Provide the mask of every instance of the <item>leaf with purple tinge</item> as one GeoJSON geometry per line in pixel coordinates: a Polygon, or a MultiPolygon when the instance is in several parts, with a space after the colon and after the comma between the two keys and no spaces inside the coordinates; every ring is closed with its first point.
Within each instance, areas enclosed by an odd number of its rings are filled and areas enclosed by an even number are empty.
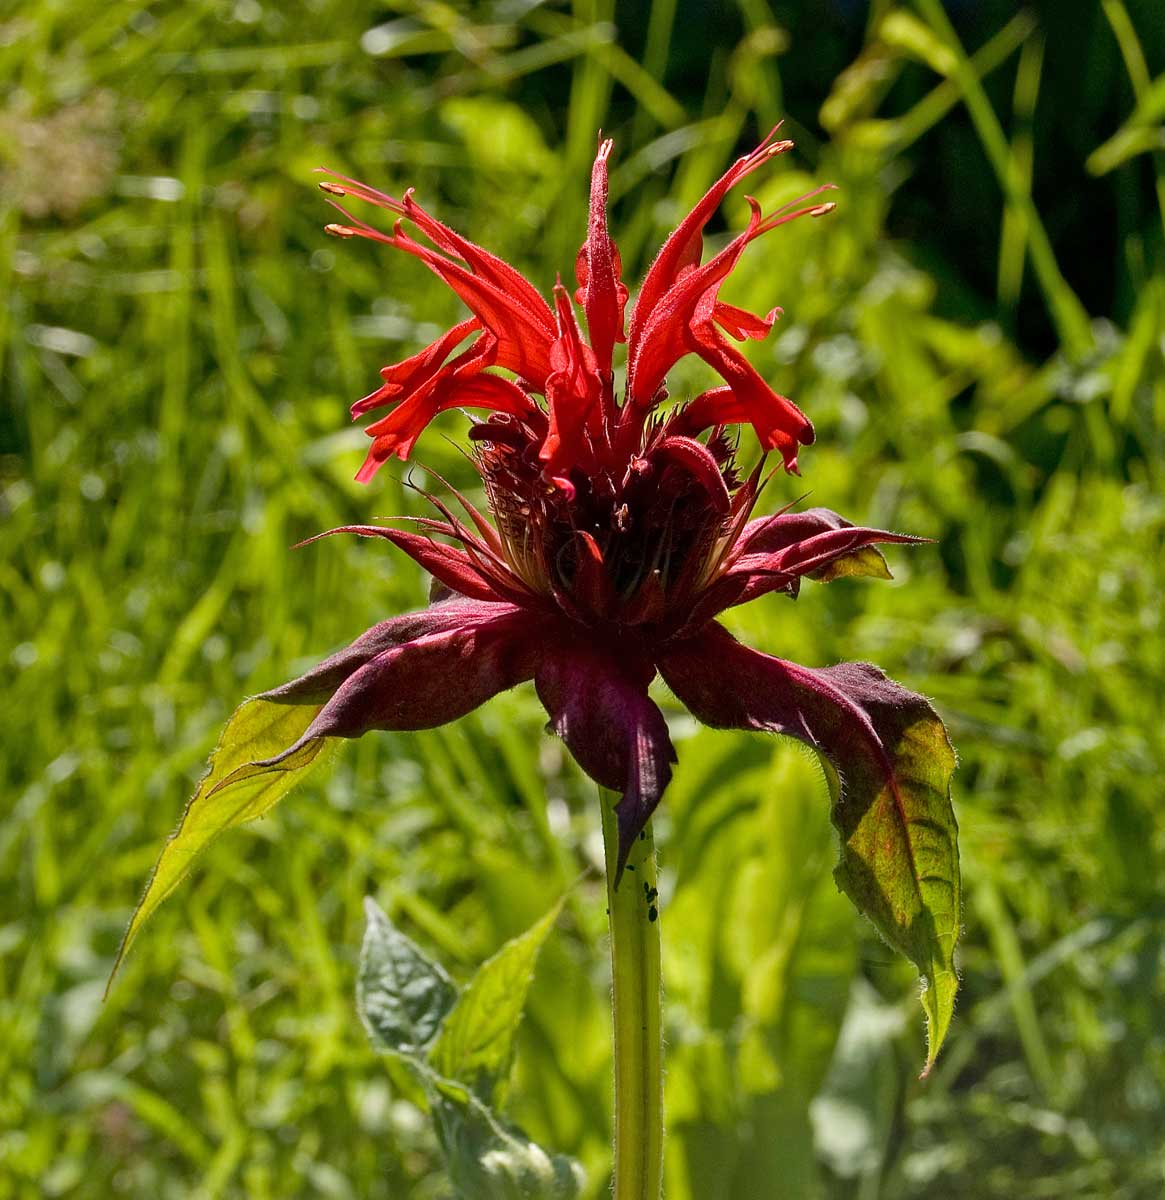
{"type": "Polygon", "coordinates": [[[953,955],[959,932],[960,894],[956,822],[949,791],[956,758],[941,720],[924,698],[901,688],[869,663],[845,663],[818,671],[766,655],[742,645],[716,625],[670,649],[659,665],[665,680],[696,717],[712,726],[764,730],[790,735],[812,746],[829,763],[834,801],[831,817],[841,837],[841,860],[834,873],[838,884],[890,944],[911,958],[927,982],[921,999],[928,1023],[927,1072],[933,1064],[950,1024],[958,984],[953,955]]]}

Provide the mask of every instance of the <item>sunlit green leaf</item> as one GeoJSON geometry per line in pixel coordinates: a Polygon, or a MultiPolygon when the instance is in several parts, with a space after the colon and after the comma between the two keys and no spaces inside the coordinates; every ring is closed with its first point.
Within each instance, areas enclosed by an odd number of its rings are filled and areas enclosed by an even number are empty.
{"type": "Polygon", "coordinates": [[[867,577],[888,580],[893,578],[883,554],[875,546],[864,546],[840,557],[815,571],[810,573],[810,577],[821,582],[827,582],[846,577],[867,577]]]}
{"type": "Polygon", "coordinates": [[[443,1025],[430,1053],[430,1062],[440,1074],[468,1085],[487,1103],[499,1104],[513,1059],[514,1041],[539,953],[561,910],[561,900],[526,932],[506,943],[492,958],[485,962],[462,992],[443,1025]]]}
{"type": "Polygon", "coordinates": [[[188,873],[196,858],[225,830],[263,816],[304,776],[326,746],[323,739],[312,741],[276,766],[258,766],[257,762],[274,756],[296,742],[318,712],[317,705],[289,705],[253,698],[240,705],[231,716],[210,759],[209,768],[187,806],[179,826],[165,844],[144,893],[127,928],[114,965],[114,973],[145,923],[188,873]]]}

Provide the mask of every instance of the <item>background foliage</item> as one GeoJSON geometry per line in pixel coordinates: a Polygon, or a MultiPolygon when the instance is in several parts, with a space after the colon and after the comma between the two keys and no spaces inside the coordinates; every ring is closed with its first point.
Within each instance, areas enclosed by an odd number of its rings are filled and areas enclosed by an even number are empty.
{"type": "MultiPolygon", "coordinates": [[[[434,1142],[404,1084],[365,1043],[352,998],[366,893],[460,980],[574,886],[544,951],[522,1031],[510,1109],[538,1142],[581,1159],[598,1198],[609,1156],[609,1057],[596,802],[522,690],[445,730],[353,744],[256,828],[222,839],[140,941],[106,1003],[100,997],[130,907],[227,714],[241,696],[282,681],[385,614],[423,603],[426,583],[407,562],[366,543],[287,547],[328,525],[420,509],[390,470],[369,490],[350,482],[364,446],[344,407],[457,314],[450,297],[414,262],[324,240],[309,169],[323,162],[395,191],[413,183],[442,216],[549,286],[582,240],[586,173],[599,126],[617,138],[613,223],[633,280],[666,230],[731,158],[782,116],[799,147],[755,186],[766,203],[828,178],[842,187],[835,218],[792,226],[753,248],[733,288],[754,307],[780,302],[788,315],[756,361],[818,424],[801,480],[777,481],[769,503],[793,500],[801,486],[852,519],[934,536],[937,547],[892,554],[897,583],[843,582],[755,605],[733,619],[753,643],[815,665],[866,656],[937,701],[962,753],[957,790],[967,888],[961,1007],[935,1075],[919,1084],[923,1029],[912,977],[835,892],[824,788],[808,758],[772,741],[700,731],[671,704],[681,764],[661,822],[669,1055],[668,1197],[1158,1197],[1165,1186],[1165,834],[1163,830],[1165,323],[1165,21],[1155,0],[1066,0],[1020,11],[1008,2],[655,2],[306,2],[42,3],[7,8],[0,24],[0,654],[6,666],[0,751],[0,1196],[436,1197],[448,1193],[434,1142]]],[[[422,461],[459,481],[468,474],[456,448],[430,435],[422,461]]]]}

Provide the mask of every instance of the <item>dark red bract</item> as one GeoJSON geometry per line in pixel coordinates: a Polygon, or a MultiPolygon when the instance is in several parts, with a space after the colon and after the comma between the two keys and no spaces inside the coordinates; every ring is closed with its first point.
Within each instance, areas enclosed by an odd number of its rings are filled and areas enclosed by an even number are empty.
{"type": "Polygon", "coordinates": [[[742,477],[727,426],[751,424],[763,451],[778,451],[787,471],[796,471],[798,448],[813,442],[813,426],[793,403],[770,388],[729,339],[764,338],[780,310],[762,317],[720,301],[718,292],[751,241],[790,220],[831,210],[817,191],[766,217],[752,199],[749,226],[705,262],[701,234],[729,188],[791,145],[772,136],[731,167],[668,238],[645,277],[625,332],[627,293],[606,221],[608,141],[602,142],[593,168],[587,237],[577,257],[574,300],[559,283],[550,306],[516,270],[436,221],[407,192],[398,200],[341,176],[320,185],[330,194],[369,202],[398,216],[389,234],[349,214],[329,232],[379,241],[419,258],[454,290],[472,314],[427,349],[381,372],[383,385],[353,405],[353,416],[386,410],[366,428],[373,444],[357,478],[368,481],[389,457],[407,458],[426,424],[450,407],[485,412],[469,431],[492,522],[453,492],[459,511],[435,499],[439,516],[419,521],[416,533],[371,525],[332,530],[386,539],[411,556],[437,580],[436,598],[427,610],[385,621],[308,674],[265,695],[270,700],[321,705],[303,738],[268,764],[275,764],[312,739],[435,726],[461,716],[502,690],[531,678],[555,728],[585,772],[619,793],[620,866],[667,785],[675,757],[663,716],[647,691],[657,672],[698,718],[709,724],[775,730],[803,739],[830,758],[841,773],[885,787],[893,771],[886,745],[928,705],[868,666],[852,664],[816,671],[749,650],[714,622],[718,613],[771,591],[797,596],[802,578],[889,574],[874,543],[918,541],[908,536],[852,526],[825,508],[751,519],[761,482],[761,466],[742,477]],[[725,381],[686,404],[666,409],[665,377],[679,359],[694,352],[725,381]],[[613,352],[627,341],[626,395],[614,394],[613,352]],[[576,304],[585,316],[589,344],[580,330],[576,304]]]}

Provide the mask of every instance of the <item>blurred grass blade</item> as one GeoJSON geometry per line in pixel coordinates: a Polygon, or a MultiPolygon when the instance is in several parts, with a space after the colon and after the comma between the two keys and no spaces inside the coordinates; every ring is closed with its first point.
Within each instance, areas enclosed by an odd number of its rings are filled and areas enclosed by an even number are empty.
{"type": "Polygon", "coordinates": [[[1028,965],[1025,961],[1020,937],[998,889],[988,875],[976,876],[973,892],[977,914],[988,932],[1011,1005],[1016,1027],[1030,1071],[1045,1098],[1053,1103],[1060,1099],[1063,1086],[1056,1074],[1039,1019],[1038,1011],[1032,991],[1027,980],[1028,965]]]}
{"type": "Polygon", "coordinates": [[[1093,151],[1086,161],[1086,169],[1095,176],[1102,176],[1118,168],[1139,155],[1165,149],[1165,130],[1155,126],[1145,126],[1129,122],[1093,151]]]}
{"type": "Polygon", "coordinates": [[[998,117],[939,0],[918,0],[919,8],[954,56],[953,78],[959,87],[989,162],[994,170],[1007,201],[1019,211],[1027,227],[1033,268],[1060,338],[1070,355],[1081,355],[1093,344],[1089,316],[1060,271],[1050,240],[1028,189],[1019,177],[998,117]]]}
{"type": "MultiPolygon", "coordinates": [[[[1127,125],[1145,125],[1145,108],[1157,108],[1157,115],[1148,119],[1150,123],[1165,119],[1165,74],[1152,82],[1140,42],[1123,0],[1102,0],[1103,10],[1117,41],[1137,102],[1137,109],[1127,125]]],[[[1156,194],[1163,227],[1165,227],[1165,145],[1161,142],[1165,131],[1158,127],[1152,130],[1142,130],[1153,144],[1148,147],[1153,152],[1156,194]]],[[[1103,152],[1122,134],[1118,133],[1090,156],[1085,165],[1097,175],[1105,172],[1103,152]]]]}
{"type": "Polygon", "coordinates": [[[938,75],[951,76],[957,68],[957,61],[951,50],[932,29],[912,14],[901,10],[893,10],[886,15],[879,28],[879,37],[889,46],[899,50],[929,67],[938,75]]]}
{"type": "MultiPolygon", "coordinates": [[[[1029,193],[1033,187],[1034,141],[1032,126],[1039,90],[1045,41],[1041,35],[1026,41],[1021,51],[1013,96],[1013,116],[1017,126],[1013,134],[1011,154],[1018,182],[1029,193]]],[[[1010,312],[1018,302],[1022,284],[1028,232],[1023,215],[1015,206],[1008,206],[1004,212],[998,266],[998,295],[1001,308],[1010,312]]]]}
{"type": "MultiPolygon", "coordinates": [[[[820,120],[826,128],[859,144],[878,149],[887,157],[898,153],[912,145],[943,118],[959,101],[960,89],[952,79],[946,78],[903,115],[891,118],[859,117],[871,111],[898,76],[893,60],[906,52],[902,46],[893,47],[876,40],[839,76],[821,109],[820,120]]],[[[970,65],[978,78],[985,78],[1001,66],[1038,26],[1034,16],[1026,10],[1020,12],[971,56],[970,65]]]]}
{"type": "Polygon", "coordinates": [[[188,804],[179,825],[167,841],[122,940],[110,976],[110,983],[143,925],[185,877],[196,859],[223,831],[264,815],[302,778],[324,749],[325,739],[314,740],[275,767],[258,766],[255,762],[274,756],[298,740],[318,711],[317,705],[286,705],[256,698],[243,703],[232,715],[210,760],[210,767],[188,804]]]}

